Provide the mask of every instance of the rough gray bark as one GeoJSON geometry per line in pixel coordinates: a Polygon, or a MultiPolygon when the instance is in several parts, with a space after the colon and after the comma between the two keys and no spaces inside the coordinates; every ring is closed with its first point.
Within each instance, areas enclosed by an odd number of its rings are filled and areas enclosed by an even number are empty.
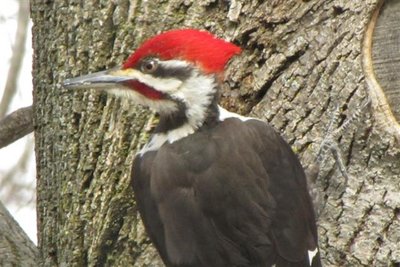
{"type": "Polygon", "coordinates": [[[38,252],[37,248],[12,217],[10,213],[6,209],[0,201],[0,266],[5,267],[19,266],[24,267],[33,267],[37,266],[37,261],[38,252]]]}
{"type": "Polygon", "coordinates": [[[335,0],[317,1],[280,0],[192,1],[128,1],[75,0],[51,1],[32,0],[31,7],[34,24],[34,88],[36,150],[38,169],[38,203],[40,259],[45,266],[158,266],[159,261],[146,238],[135,208],[129,181],[130,164],[134,153],[145,140],[152,121],[145,110],[105,94],[74,92],[63,89],[60,84],[64,78],[103,69],[120,63],[145,38],[170,28],[193,27],[207,29],[243,47],[242,55],[233,59],[227,71],[221,102],[228,109],[255,116],[268,121],[285,136],[299,156],[310,175],[310,187],[314,194],[317,209],[322,256],[325,266],[386,266],[400,262],[399,221],[399,145],[391,133],[383,130],[376,122],[375,110],[363,104],[369,93],[363,68],[362,40],[371,15],[378,4],[376,0],[362,0],[348,1],[335,0]],[[339,143],[335,153],[343,162],[346,170],[340,171],[331,153],[320,153],[323,141],[328,139],[331,144],[339,143]]]}

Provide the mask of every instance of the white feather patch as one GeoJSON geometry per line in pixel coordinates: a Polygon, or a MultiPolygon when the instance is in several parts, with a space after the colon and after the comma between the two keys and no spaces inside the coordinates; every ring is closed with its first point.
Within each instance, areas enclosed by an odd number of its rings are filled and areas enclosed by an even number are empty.
{"type": "Polygon", "coordinates": [[[152,110],[155,111],[162,113],[168,114],[173,112],[177,110],[178,108],[177,104],[173,101],[169,100],[153,100],[149,99],[136,91],[125,88],[117,88],[115,89],[111,89],[107,91],[111,93],[116,96],[125,98],[131,100],[137,104],[148,107],[152,110]]]}
{"type": "Polygon", "coordinates": [[[218,105],[219,111],[219,119],[220,121],[224,121],[225,119],[232,118],[237,118],[243,121],[246,121],[251,119],[255,119],[256,118],[247,117],[240,115],[236,113],[230,112],[223,108],[219,106],[218,105]]]}
{"type": "Polygon", "coordinates": [[[178,99],[186,105],[186,116],[190,125],[195,129],[196,129],[202,125],[205,119],[210,104],[214,96],[216,89],[215,79],[213,75],[206,76],[194,71],[191,77],[186,80],[176,92],[171,95],[175,98],[178,99]]]}
{"type": "Polygon", "coordinates": [[[308,254],[310,266],[312,265],[312,262],[314,258],[318,252],[318,248],[315,248],[315,249],[311,251],[309,249],[308,254]]]}
{"type": "Polygon", "coordinates": [[[155,151],[159,149],[164,143],[169,142],[167,143],[172,143],[181,139],[195,132],[195,129],[188,124],[184,124],[184,125],[176,129],[169,131],[166,133],[158,133],[153,135],[148,143],[140,150],[139,155],[141,156],[145,153],[151,151],[155,151]]]}

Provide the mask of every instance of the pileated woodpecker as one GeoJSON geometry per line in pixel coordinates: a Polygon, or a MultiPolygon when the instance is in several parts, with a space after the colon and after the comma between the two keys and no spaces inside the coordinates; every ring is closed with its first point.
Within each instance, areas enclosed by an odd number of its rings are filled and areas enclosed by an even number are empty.
{"type": "Polygon", "coordinates": [[[299,161],[286,142],[266,123],[257,119],[244,117],[227,111],[218,106],[218,92],[220,85],[220,75],[229,59],[240,52],[240,48],[205,31],[186,29],[165,32],[144,42],[120,67],[75,78],[65,80],[64,86],[74,88],[100,88],[149,107],[159,113],[160,119],[150,140],[136,156],[132,167],[132,183],[138,207],[148,234],[166,265],[175,267],[250,266],[258,267],[275,266],[321,266],[314,213],[307,187],[305,175],[299,161]]]}

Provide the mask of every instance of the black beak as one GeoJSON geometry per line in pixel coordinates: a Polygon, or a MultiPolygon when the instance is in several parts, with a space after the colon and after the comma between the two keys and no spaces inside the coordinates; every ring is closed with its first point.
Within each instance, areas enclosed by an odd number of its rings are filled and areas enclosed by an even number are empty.
{"type": "Polygon", "coordinates": [[[108,89],[115,88],[119,86],[124,82],[132,79],[132,77],[126,76],[115,75],[121,68],[115,68],[117,69],[112,69],[93,73],[73,78],[66,79],[63,83],[64,87],[72,89],[108,89]]]}

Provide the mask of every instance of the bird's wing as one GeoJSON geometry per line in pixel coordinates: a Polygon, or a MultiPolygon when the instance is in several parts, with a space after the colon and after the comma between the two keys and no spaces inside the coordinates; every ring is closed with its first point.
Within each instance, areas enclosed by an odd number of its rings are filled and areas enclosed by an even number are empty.
{"type": "MultiPolygon", "coordinates": [[[[249,128],[253,128],[259,135],[258,139],[259,154],[262,159],[264,167],[270,178],[268,192],[270,193],[277,204],[274,218],[271,226],[271,230],[279,255],[286,260],[291,261],[298,261],[306,256],[307,262],[313,258],[312,255],[318,251],[317,230],[314,212],[307,186],[306,178],[302,167],[298,159],[289,146],[270,126],[260,121],[252,120],[247,122],[249,128]]],[[[315,266],[319,265],[319,255],[318,255],[315,266]]]]}
{"type": "Polygon", "coordinates": [[[147,195],[142,197],[146,206],[141,208],[145,223],[150,235],[163,257],[172,263],[170,266],[225,266],[228,261],[234,266],[270,266],[280,257],[284,260],[295,261],[303,261],[309,247],[315,240],[313,234],[314,220],[302,169],[293,153],[277,134],[262,122],[254,121],[242,122],[237,119],[228,119],[210,131],[200,132],[169,145],[161,147],[153,159],[151,171],[148,175],[147,195]]]}
{"type": "Polygon", "coordinates": [[[164,233],[164,228],[159,215],[157,204],[151,194],[150,186],[151,178],[149,165],[151,165],[156,152],[150,151],[143,157],[137,156],[132,164],[131,181],[135,196],[136,204],[139,211],[147,233],[160,255],[166,265],[172,266],[166,253],[164,233]]]}

